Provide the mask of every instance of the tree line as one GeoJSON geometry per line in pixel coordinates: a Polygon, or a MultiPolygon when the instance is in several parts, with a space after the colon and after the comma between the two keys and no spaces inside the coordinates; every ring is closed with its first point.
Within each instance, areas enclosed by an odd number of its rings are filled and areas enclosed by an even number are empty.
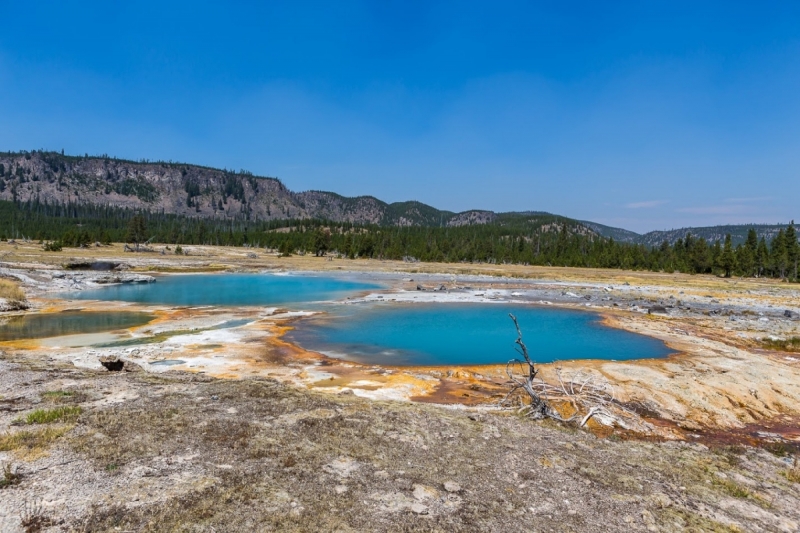
{"type": "Polygon", "coordinates": [[[201,218],[107,206],[74,203],[56,204],[0,201],[0,239],[25,238],[37,240],[53,249],[115,242],[193,245],[251,246],[276,250],[284,254],[334,254],[348,258],[374,258],[430,262],[505,263],[529,265],[610,268],[757,277],[770,277],[797,281],[800,247],[793,222],[769,242],[750,228],[746,243],[733,247],[729,234],[724,240],[712,242],[689,234],[672,244],[665,242],[656,247],[619,242],[599,236],[575,221],[557,216],[512,216],[491,224],[442,227],[360,225],[322,220],[288,220],[256,221],[232,218],[201,218]]]}

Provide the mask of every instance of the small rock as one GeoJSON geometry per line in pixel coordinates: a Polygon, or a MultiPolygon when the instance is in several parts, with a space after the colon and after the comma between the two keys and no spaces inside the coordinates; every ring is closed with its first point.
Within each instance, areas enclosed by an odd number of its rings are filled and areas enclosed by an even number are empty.
{"type": "Polygon", "coordinates": [[[428,507],[420,503],[413,503],[410,508],[413,513],[422,515],[427,514],[428,514],[428,507]]]}
{"type": "Polygon", "coordinates": [[[447,492],[454,493],[462,491],[461,486],[457,483],[449,480],[444,483],[444,488],[447,492]]]}
{"type": "Polygon", "coordinates": [[[646,509],[642,511],[642,517],[643,521],[646,526],[648,531],[657,531],[656,523],[654,517],[650,511],[646,509]]]}
{"type": "Polygon", "coordinates": [[[438,497],[438,491],[432,487],[420,484],[413,484],[413,495],[415,499],[419,501],[423,501],[431,499],[438,497]]]}
{"type": "Polygon", "coordinates": [[[395,483],[399,488],[403,490],[407,490],[411,489],[412,485],[410,481],[410,480],[403,478],[397,478],[396,480],[395,478],[395,483]]]}
{"type": "Polygon", "coordinates": [[[666,508],[671,507],[673,503],[669,496],[663,493],[659,492],[652,495],[651,498],[656,505],[660,508],[666,508]]]}
{"type": "Polygon", "coordinates": [[[335,489],[336,494],[344,494],[346,491],[347,493],[348,488],[346,485],[336,485],[334,491],[335,489]]]}
{"type": "Polygon", "coordinates": [[[343,478],[347,478],[352,473],[360,467],[359,463],[348,457],[341,457],[322,467],[325,471],[343,478]]]}

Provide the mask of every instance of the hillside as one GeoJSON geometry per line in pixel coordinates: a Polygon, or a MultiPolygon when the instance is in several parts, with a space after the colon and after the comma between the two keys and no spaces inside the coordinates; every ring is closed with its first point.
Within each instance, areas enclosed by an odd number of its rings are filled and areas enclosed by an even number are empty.
{"type": "Polygon", "coordinates": [[[609,238],[613,238],[616,242],[634,243],[638,243],[642,235],[636,233],[625,229],[612,227],[589,221],[580,221],[580,222],[600,235],[609,238]]]}
{"type": "MultiPolygon", "coordinates": [[[[54,205],[75,204],[141,209],[157,213],[219,219],[264,221],[312,218],[344,223],[407,227],[411,226],[452,227],[496,222],[498,215],[492,212],[476,210],[457,213],[437,209],[417,201],[387,203],[371,196],[347,197],[331,192],[319,191],[293,192],[276,178],[256,176],[244,171],[237,172],[175,162],[137,162],[107,157],[74,157],[51,152],[0,153],[0,200],[39,203],[54,205]]],[[[557,217],[548,213],[531,213],[520,216],[545,222],[557,217]]]]}
{"type": "Polygon", "coordinates": [[[755,227],[758,235],[770,241],[784,225],[737,225],[706,227],[691,227],[643,234],[587,221],[579,221],[540,211],[501,213],[483,210],[473,210],[457,213],[443,210],[415,201],[388,203],[371,196],[346,197],[333,192],[319,191],[292,192],[277,178],[256,176],[246,171],[237,172],[175,162],[130,161],[104,156],[69,156],[53,152],[0,153],[0,200],[57,205],[85,205],[146,210],[155,213],[221,220],[263,222],[296,219],[315,219],[360,225],[408,227],[455,227],[490,224],[519,228],[523,226],[545,231],[557,231],[566,226],[571,233],[603,236],[624,243],[658,246],[665,240],[672,244],[689,233],[710,241],[721,240],[730,232],[734,245],[743,243],[750,227],[755,227]]]}

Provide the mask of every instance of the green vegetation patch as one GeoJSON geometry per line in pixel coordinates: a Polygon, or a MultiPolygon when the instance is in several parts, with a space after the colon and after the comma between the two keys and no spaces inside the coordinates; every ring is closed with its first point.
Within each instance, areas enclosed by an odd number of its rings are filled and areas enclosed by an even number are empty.
{"type": "Polygon", "coordinates": [[[64,406],[51,409],[39,409],[27,414],[23,420],[25,424],[45,424],[57,422],[70,422],[75,421],[82,412],[82,408],[78,406],[64,406]]]}
{"type": "Polygon", "coordinates": [[[114,184],[112,188],[116,193],[127,196],[135,196],[144,202],[151,203],[157,200],[159,196],[157,189],[151,184],[141,177],[134,178],[126,178],[121,181],[114,184]]]}
{"type": "Polygon", "coordinates": [[[787,339],[762,339],[761,343],[765,348],[774,350],[792,352],[800,352],[800,337],[794,337],[787,339]]]}
{"type": "Polygon", "coordinates": [[[89,399],[89,397],[87,393],[83,391],[63,390],[44,391],[41,395],[42,400],[48,403],[55,404],[76,404],[81,403],[89,399]]]}

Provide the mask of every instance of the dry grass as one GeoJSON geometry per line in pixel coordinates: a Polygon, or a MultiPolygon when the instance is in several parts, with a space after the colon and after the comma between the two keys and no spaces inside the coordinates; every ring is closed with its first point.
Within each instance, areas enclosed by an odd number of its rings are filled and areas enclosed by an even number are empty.
{"type": "Polygon", "coordinates": [[[0,298],[2,298],[13,301],[25,301],[26,297],[24,292],[17,283],[11,280],[0,278],[0,298]]]}
{"type": "Polygon", "coordinates": [[[796,483],[800,483],[800,463],[799,465],[796,457],[795,459],[792,468],[788,469],[784,474],[787,479],[791,482],[796,483]]]}
{"type": "Polygon", "coordinates": [[[33,502],[26,502],[20,517],[20,523],[25,533],[37,533],[54,525],[54,521],[45,513],[44,508],[41,501],[35,501],[33,502]]]}
{"type": "Polygon", "coordinates": [[[2,469],[2,473],[0,473],[0,489],[12,486],[20,483],[22,476],[13,468],[11,464],[4,464],[2,469]]]}
{"type": "Polygon", "coordinates": [[[715,485],[722,489],[722,491],[732,497],[745,499],[751,497],[751,492],[734,481],[727,479],[720,479],[715,481],[715,485]]]}
{"type": "Polygon", "coordinates": [[[6,433],[0,436],[0,451],[9,451],[14,452],[23,459],[34,459],[45,454],[48,447],[65,434],[72,429],[72,426],[56,426],[54,427],[46,427],[42,429],[17,431],[12,433],[6,433]]]}

